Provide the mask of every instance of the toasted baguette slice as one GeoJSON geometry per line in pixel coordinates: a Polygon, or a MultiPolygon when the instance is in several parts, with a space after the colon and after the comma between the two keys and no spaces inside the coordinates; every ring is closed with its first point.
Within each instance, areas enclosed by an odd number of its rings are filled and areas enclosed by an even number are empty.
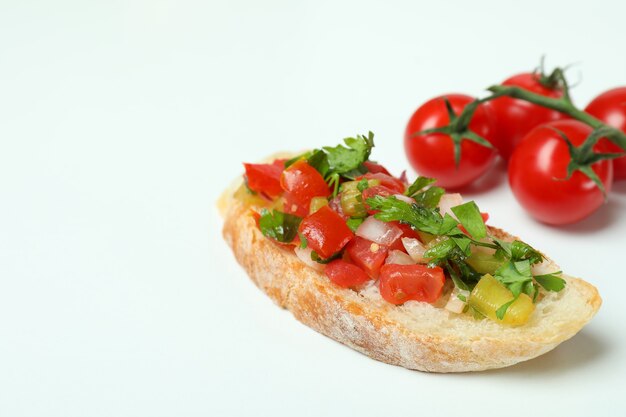
{"type": "MultiPolygon", "coordinates": [[[[464,314],[451,313],[441,307],[421,302],[410,301],[401,306],[392,305],[382,299],[376,286],[372,285],[359,292],[334,285],[326,276],[303,264],[290,249],[278,246],[262,235],[256,225],[249,206],[233,198],[232,191],[226,193],[218,204],[225,219],[223,234],[238,260],[255,284],[280,306],[292,312],[298,320],[317,331],[377,360],[411,369],[432,372],[455,372],[476,371],[509,366],[545,353],[576,334],[594,315],[601,305],[601,299],[595,287],[580,279],[565,276],[567,283],[565,289],[557,293],[549,292],[539,301],[529,322],[521,327],[508,327],[486,319],[479,320],[464,314]]],[[[490,228],[491,235],[513,241],[514,237],[499,229],[490,228]]]]}

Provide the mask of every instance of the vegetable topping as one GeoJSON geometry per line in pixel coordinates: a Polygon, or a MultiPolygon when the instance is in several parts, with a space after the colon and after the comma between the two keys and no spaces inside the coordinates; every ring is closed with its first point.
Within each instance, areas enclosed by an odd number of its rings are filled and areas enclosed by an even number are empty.
{"type": "Polygon", "coordinates": [[[521,241],[504,241],[492,235],[485,223],[489,215],[481,212],[474,201],[464,202],[459,194],[446,194],[444,189],[434,185],[434,179],[419,176],[408,188],[404,180],[393,177],[383,166],[367,160],[374,144],[372,132],[367,135],[344,139],[346,146],[326,147],[314,150],[287,161],[276,161],[271,164],[245,164],[247,189],[274,198],[273,202],[257,198],[253,204],[275,209],[262,208],[257,216],[259,228],[263,235],[285,247],[292,246],[304,264],[324,272],[333,283],[345,288],[356,288],[370,280],[377,280],[381,297],[388,302],[397,305],[410,301],[434,303],[442,296],[445,282],[448,278],[453,288],[445,308],[453,314],[472,313],[508,325],[521,325],[527,322],[542,291],[562,291],[565,283],[558,268],[532,247],[521,241]]]}

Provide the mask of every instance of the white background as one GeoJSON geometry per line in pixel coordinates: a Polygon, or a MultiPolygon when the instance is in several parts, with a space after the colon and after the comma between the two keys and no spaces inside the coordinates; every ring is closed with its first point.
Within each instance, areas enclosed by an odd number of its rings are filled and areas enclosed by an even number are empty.
{"type": "Polygon", "coordinates": [[[501,166],[469,194],[499,224],[553,256],[567,272],[587,278],[599,288],[605,302],[598,316],[578,335],[544,357],[507,369],[477,374],[443,375],[418,373],[376,362],[305,328],[252,285],[223,242],[215,202],[222,189],[241,172],[241,161],[254,161],[278,150],[295,150],[338,143],[345,136],[374,130],[377,147],[373,155],[398,174],[406,165],[402,147],[403,127],[415,107],[436,94],[459,91],[474,94],[514,73],[532,69],[544,53],[549,64],[579,63],[569,72],[574,81],[584,77],[572,94],[581,105],[603,90],[626,83],[624,2],[470,1],[341,2],[235,1],[70,1],[42,2],[0,0],[0,416],[27,416],[358,415],[584,415],[624,409],[623,380],[626,368],[624,257],[626,225],[626,183],[618,184],[607,205],[579,225],[553,229],[535,222],[522,211],[509,192],[501,166]]]}

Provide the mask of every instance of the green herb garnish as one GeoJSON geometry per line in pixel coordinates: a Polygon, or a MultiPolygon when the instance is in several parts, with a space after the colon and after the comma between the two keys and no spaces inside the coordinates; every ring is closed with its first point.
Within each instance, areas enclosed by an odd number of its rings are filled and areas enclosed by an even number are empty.
{"type": "Polygon", "coordinates": [[[419,176],[404,194],[415,199],[417,204],[429,208],[434,208],[438,205],[441,198],[445,192],[444,188],[433,186],[431,185],[436,181],[435,179],[419,176]]]}
{"type": "Polygon", "coordinates": [[[483,219],[478,207],[474,201],[468,202],[451,208],[452,211],[466,230],[473,238],[478,240],[487,237],[487,232],[486,227],[483,219]]]}
{"type": "Polygon", "coordinates": [[[351,232],[356,232],[356,231],[361,224],[363,223],[364,219],[365,218],[351,218],[346,221],[347,226],[353,231],[351,232]]]}
{"type": "Polygon", "coordinates": [[[562,290],[565,286],[565,281],[560,277],[561,271],[549,274],[538,275],[534,276],[534,277],[538,284],[542,286],[545,290],[552,291],[558,292],[562,290]]]}
{"type": "Polygon", "coordinates": [[[317,252],[313,251],[311,253],[311,259],[316,262],[322,264],[327,264],[334,260],[339,259],[341,256],[341,252],[338,252],[334,254],[328,258],[321,258],[317,252]]]}
{"type": "Polygon", "coordinates": [[[282,243],[291,243],[298,233],[298,228],[302,219],[297,216],[275,210],[270,211],[266,209],[262,209],[259,221],[259,227],[263,235],[282,243]]]}

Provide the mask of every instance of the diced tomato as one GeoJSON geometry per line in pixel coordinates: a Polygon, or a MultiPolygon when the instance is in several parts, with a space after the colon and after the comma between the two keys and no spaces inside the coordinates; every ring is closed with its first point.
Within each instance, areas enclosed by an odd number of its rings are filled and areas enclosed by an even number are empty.
{"type": "Polygon", "coordinates": [[[403,237],[414,238],[420,240],[419,234],[409,225],[404,223],[398,222],[392,222],[393,224],[402,230],[402,234],[401,238],[403,237]]]}
{"type": "Polygon", "coordinates": [[[390,244],[388,248],[390,252],[391,251],[394,250],[398,250],[406,253],[406,249],[405,249],[401,239],[401,237],[399,237],[390,244]]]}
{"type": "Polygon", "coordinates": [[[344,288],[353,287],[367,282],[370,278],[362,269],[355,265],[341,259],[338,259],[331,262],[325,266],[325,273],[332,282],[344,288]]]}
{"type": "Polygon", "coordinates": [[[388,247],[389,251],[396,250],[398,250],[406,253],[406,249],[405,249],[401,239],[402,238],[398,238],[388,247]]]}
{"type": "Polygon", "coordinates": [[[296,215],[300,217],[304,217],[309,214],[309,210],[308,205],[301,204],[299,200],[295,199],[290,193],[286,193],[283,195],[284,203],[284,211],[287,213],[296,215]]]}
{"type": "Polygon", "coordinates": [[[380,180],[380,185],[388,188],[394,191],[394,194],[404,193],[406,187],[404,182],[390,175],[382,173],[366,173],[366,174],[356,178],[359,180],[363,178],[368,179],[376,179],[380,180]]]}
{"type": "Polygon", "coordinates": [[[279,195],[283,192],[280,182],[281,175],[284,169],[284,159],[279,159],[270,164],[256,164],[244,163],[246,181],[249,189],[253,191],[263,193],[271,197],[275,197],[279,195]]]}
{"type": "Polygon", "coordinates": [[[383,264],[388,253],[388,249],[386,246],[380,245],[366,239],[357,236],[351,240],[346,249],[346,251],[353,263],[362,268],[371,278],[377,278],[380,272],[381,267],[383,264]]]}
{"type": "Polygon", "coordinates": [[[383,166],[377,163],[369,161],[365,161],[363,164],[368,170],[371,173],[382,173],[391,176],[390,172],[383,166]]]}
{"type": "Polygon", "coordinates": [[[328,206],[323,206],[319,210],[303,219],[299,227],[299,231],[307,240],[308,247],[315,251],[321,258],[328,258],[339,251],[351,240],[354,235],[347,225],[343,218],[328,206]]]}
{"type": "Polygon", "coordinates": [[[421,241],[418,233],[414,230],[409,225],[402,223],[398,221],[390,222],[390,223],[397,227],[402,231],[402,235],[394,241],[389,245],[389,251],[394,250],[399,250],[403,252],[407,253],[406,249],[401,241],[404,237],[417,239],[421,241]]]}
{"type": "Polygon", "coordinates": [[[367,199],[380,195],[384,197],[387,197],[392,195],[397,194],[395,191],[381,185],[377,185],[379,186],[375,186],[367,188],[362,192],[362,199],[365,204],[368,213],[371,214],[378,212],[377,210],[371,210],[367,204],[367,199]]]}
{"type": "Polygon", "coordinates": [[[310,202],[313,197],[327,197],[332,193],[321,174],[304,160],[299,160],[283,171],[280,180],[280,184],[285,193],[285,211],[291,213],[295,213],[302,216],[308,214],[310,202]]]}
{"type": "Polygon", "coordinates": [[[390,222],[397,227],[402,230],[402,235],[397,239],[389,246],[389,250],[399,250],[403,252],[407,253],[406,249],[401,239],[405,237],[410,238],[417,239],[421,241],[419,234],[414,230],[407,224],[402,223],[398,221],[390,222]]]}
{"type": "Polygon", "coordinates": [[[406,265],[388,264],[381,267],[380,278],[380,290],[382,298],[391,303],[398,305],[410,300],[422,301],[432,303],[436,301],[441,296],[445,280],[445,276],[443,270],[439,267],[430,268],[425,265],[418,264],[412,265],[406,265]]]}

